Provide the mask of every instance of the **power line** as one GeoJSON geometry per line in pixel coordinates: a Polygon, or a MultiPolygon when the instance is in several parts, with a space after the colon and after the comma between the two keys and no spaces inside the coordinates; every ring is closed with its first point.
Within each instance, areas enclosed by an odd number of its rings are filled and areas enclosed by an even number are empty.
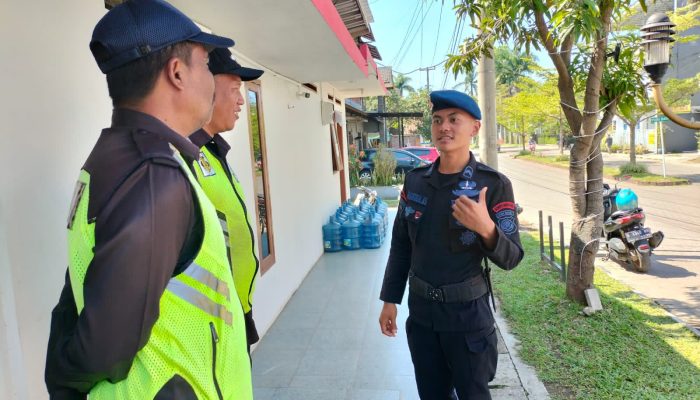
{"type": "Polygon", "coordinates": [[[410,21],[408,27],[398,51],[397,52],[393,60],[392,64],[396,64],[396,60],[397,60],[399,56],[407,42],[408,38],[409,37],[416,19],[417,15],[420,5],[419,3],[416,3],[416,7],[415,7],[410,21]]]}
{"type": "Polygon", "coordinates": [[[431,62],[434,62],[435,57],[438,45],[438,43],[441,31],[441,21],[443,13],[443,7],[440,7],[440,13],[435,43],[433,57],[432,55],[431,62]]]}
{"type": "MultiPolygon", "coordinates": [[[[464,18],[458,18],[455,23],[455,29],[454,27],[452,38],[450,42],[450,49],[449,53],[454,53],[455,50],[459,41],[459,37],[461,37],[461,35],[464,23],[464,18]]],[[[442,89],[444,89],[446,85],[446,80],[447,82],[449,72],[444,70],[444,77],[442,85],[442,89]]]]}
{"type": "MultiPolygon", "coordinates": [[[[397,64],[400,64],[403,60],[409,51],[419,31],[422,27],[427,15],[427,13],[426,13],[421,20],[421,21],[415,32],[412,37],[410,43],[406,48],[405,46],[404,52],[402,56],[398,61],[397,64]]],[[[430,3],[428,10],[428,12],[434,3],[430,3]]]]}

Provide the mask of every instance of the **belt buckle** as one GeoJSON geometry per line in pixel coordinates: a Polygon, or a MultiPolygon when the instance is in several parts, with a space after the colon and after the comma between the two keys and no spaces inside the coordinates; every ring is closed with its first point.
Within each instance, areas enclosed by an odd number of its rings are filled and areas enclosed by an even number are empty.
{"type": "Polygon", "coordinates": [[[440,302],[440,303],[444,301],[444,298],[442,289],[438,288],[429,288],[427,294],[429,299],[436,302],[440,302]]]}

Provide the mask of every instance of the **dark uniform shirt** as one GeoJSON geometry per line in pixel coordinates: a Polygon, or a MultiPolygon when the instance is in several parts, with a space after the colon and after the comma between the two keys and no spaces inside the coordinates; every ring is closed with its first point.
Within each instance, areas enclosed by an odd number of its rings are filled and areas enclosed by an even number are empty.
{"type": "MultiPolygon", "coordinates": [[[[462,282],[482,273],[482,261],[486,256],[495,264],[504,269],[512,269],[519,263],[524,254],[520,243],[517,219],[511,183],[504,175],[475,160],[470,153],[470,162],[460,174],[442,174],[438,172],[440,158],[432,165],[416,168],[407,174],[393,228],[391,248],[380,296],[382,301],[399,304],[402,300],[410,269],[418,277],[435,287],[462,282]],[[486,199],[490,216],[495,222],[498,235],[495,248],[491,250],[487,249],[478,235],[460,224],[452,215],[452,203],[462,194],[478,201],[479,191],[487,186],[486,199]]],[[[436,331],[463,331],[478,338],[492,332],[494,321],[488,302],[488,294],[474,300],[460,303],[440,303],[409,293],[408,305],[412,321],[431,328],[436,331]]]]}
{"type": "Polygon", "coordinates": [[[88,391],[97,383],[106,379],[114,383],[126,377],[136,354],[147,342],[159,314],[159,302],[169,280],[184,269],[195,258],[203,238],[203,226],[193,188],[173,155],[172,145],[187,159],[196,159],[199,148],[154,117],[131,110],[118,109],[113,112],[112,127],[103,130],[83,168],[90,174],[88,219],[95,222],[95,239],[94,256],[84,280],[84,308],[78,317],[68,273],[58,304],[53,310],[45,373],[46,384],[52,399],[84,399],[88,391]]]}
{"type": "MultiPolygon", "coordinates": [[[[233,173],[226,159],[226,156],[231,147],[225,139],[220,135],[216,133],[212,138],[204,129],[200,129],[189,137],[193,144],[200,148],[204,146],[211,152],[222,165],[228,179],[231,184],[244,213],[247,221],[248,221],[248,216],[242,193],[238,192],[233,184],[233,173]]],[[[251,308],[250,312],[244,314],[247,341],[249,346],[258,342],[260,338],[254,322],[251,308]]],[[[248,222],[249,234],[254,246],[255,240],[254,235],[250,223],[248,222]]],[[[258,260],[254,255],[257,271],[258,260]]],[[[250,250],[254,253],[255,249],[250,250]]]]}

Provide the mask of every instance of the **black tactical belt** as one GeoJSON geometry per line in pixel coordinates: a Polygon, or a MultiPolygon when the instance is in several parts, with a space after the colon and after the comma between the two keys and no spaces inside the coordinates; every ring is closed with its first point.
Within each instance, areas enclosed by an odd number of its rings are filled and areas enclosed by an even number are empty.
{"type": "Polygon", "coordinates": [[[427,282],[417,277],[411,271],[409,274],[409,288],[410,292],[425,299],[439,303],[457,303],[471,301],[481,297],[488,292],[488,287],[484,277],[480,274],[465,281],[453,284],[444,285],[439,287],[434,287],[427,282]]]}

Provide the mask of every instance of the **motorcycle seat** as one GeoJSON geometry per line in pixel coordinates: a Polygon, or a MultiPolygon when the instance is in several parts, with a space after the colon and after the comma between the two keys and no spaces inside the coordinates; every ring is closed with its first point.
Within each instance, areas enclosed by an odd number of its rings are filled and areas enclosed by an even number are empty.
{"type": "Polygon", "coordinates": [[[610,217],[612,219],[616,219],[630,214],[637,213],[643,211],[641,208],[634,208],[636,209],[628,210],[618,210],[612,213],[610,217]]]}

